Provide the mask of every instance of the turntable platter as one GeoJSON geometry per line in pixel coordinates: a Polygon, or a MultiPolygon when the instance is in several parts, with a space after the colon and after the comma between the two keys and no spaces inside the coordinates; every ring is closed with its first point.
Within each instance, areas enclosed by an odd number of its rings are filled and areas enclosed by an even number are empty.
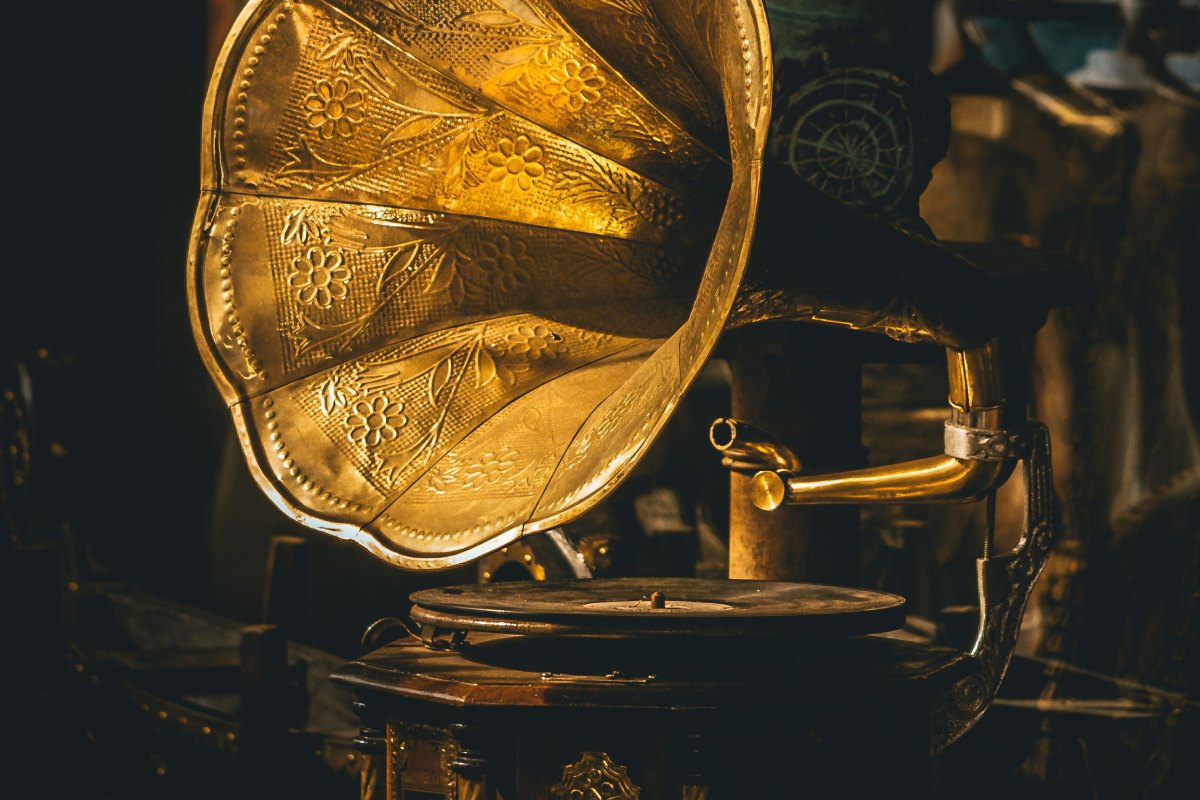
{"type": "Polygon", "coordinates": [[[896,595],[847,587],[766,581],[714,580],[683,578],[621,578],[562,582],[504,583],[456,586],[414,592],[412,618],[420,624],[446,630],[477,630],[501,633],[610,636],[677,635],[793,635],[799,633],[854,635],[892,630],[904,624],[904,599],[896,595]]]}

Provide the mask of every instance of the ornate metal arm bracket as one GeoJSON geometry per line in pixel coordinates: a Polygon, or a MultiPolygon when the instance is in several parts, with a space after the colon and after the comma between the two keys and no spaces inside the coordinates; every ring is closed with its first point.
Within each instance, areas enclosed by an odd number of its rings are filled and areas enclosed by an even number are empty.
{"type": "MultiPolygon", "coordinates": [[[[961,679],[948,691],[935,700],[931,713],[931,750],[935,755],[962,736],[981,718],[994,699],[1012,658],[1028,598],[1047,560],[1056,536],[1049,439],[1046,427],[1039,422],[1030,422],[1022,465],[1025,482],[1025,519],[1023,535],[1014,551],[1000,556],[977,559],[977,573],[980,614],[979,630],[971,654],[979,663],[979,670],[961,679]]],[[[974,438],[970,458],[993,459],[1014,451],[1011,441],[998,448],[987,437],[974,438]]]]}

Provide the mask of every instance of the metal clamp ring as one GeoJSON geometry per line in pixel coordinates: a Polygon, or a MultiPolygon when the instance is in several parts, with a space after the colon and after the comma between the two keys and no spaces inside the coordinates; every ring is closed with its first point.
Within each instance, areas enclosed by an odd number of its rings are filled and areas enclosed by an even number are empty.
{"type": "Polygon", "coordinates": [[[1022,458],[1028,449],[1028,438],[1024,430],[995,430],[971,428],[946,422],[944,436],[944,453],[957,459],[983,461],[1001,461],[1022,458]]]}

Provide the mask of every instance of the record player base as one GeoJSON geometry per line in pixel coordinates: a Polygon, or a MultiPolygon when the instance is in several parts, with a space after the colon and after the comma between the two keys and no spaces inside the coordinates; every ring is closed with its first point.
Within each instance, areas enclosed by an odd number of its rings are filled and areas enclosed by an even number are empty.
{"type": "MultiPolygon", "coordinates": [[[[813,641],[782,655],[761,643],[730,641],[677,648],[678,658],[657,674],[600,670],[609,648],[629,648],[629,643],[555,643],[554,652],[581,650],[574,672],[531,669],[525,661],[538,661],[539,642],[508,642],[509,650],[533,650],[530,658],[489,656],[486,640],[465,651],[433,651],[414,641],[388,645],[342,667],[332,678],[355,689],[363,729],[360,743],[372,763],[364,776],[363,797],[393,800],[493,800],[571,800],[914,797],[928,795],[930,700],[973,668],[972,659],[957,651],[875,636],[813,641]]],[[[571,665],[569,657],[551,665],[559,669],[571,665]]]]}

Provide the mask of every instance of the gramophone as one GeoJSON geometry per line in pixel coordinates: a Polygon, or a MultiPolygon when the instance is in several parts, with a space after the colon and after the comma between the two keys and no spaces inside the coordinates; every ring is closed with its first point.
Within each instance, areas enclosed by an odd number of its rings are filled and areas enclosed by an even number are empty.
{"type": "Polygon", "coordinates": [[[941,455],[897,465],[824,472],[753,424],[732,418],[714,422],[710,441],[754,505],[765,513],[788,505],[971,501],[989,497],[1021,461],[1027,496],[1025,534],[1015,551],[979,559],[980,628],[969,655],[869,636],[903,624],[903,598],[859,589],[782,582],[655,579],[465,586],[419,592],[407,625],[368,632],[371,645],[411,632],[342,669],[337,678],[359,689],[365,749],[382,755],[364,777],[364,796],[387,787],[388,797],[636,797],[777,796],[800,780],[850,797],[921,779],[927,757],[959,737],[987,709],[1010,659],[1025,602],[1054,534],[1046,431],[1025,418],[1011,347],[1064,298],[1072,270],[1051,258],[1014,249],[951,248],[879,223],[796,177],[815,158],[884,205],[907,194],[915,170],[902,151],[912,136],[876,71],[832,74],[815,95],[785,97],[773,128],[773,64],[765,12],[759,0],[460,0],[433,4],[412,0],[257,1],[245,9],[223,49],[206,103],[203,187],[193,232],[189,297],[196,342],[231,411],[253,477],[277,506],[313,529],[351,541],[402,569],[440,569],[464,563],[584,514],[611,492],[643,455],[726,330],[775,320],[820,323],[946,347],[951,403],[941,455]],[[855,769],[867,749],[883,770],[855,769]]]}

